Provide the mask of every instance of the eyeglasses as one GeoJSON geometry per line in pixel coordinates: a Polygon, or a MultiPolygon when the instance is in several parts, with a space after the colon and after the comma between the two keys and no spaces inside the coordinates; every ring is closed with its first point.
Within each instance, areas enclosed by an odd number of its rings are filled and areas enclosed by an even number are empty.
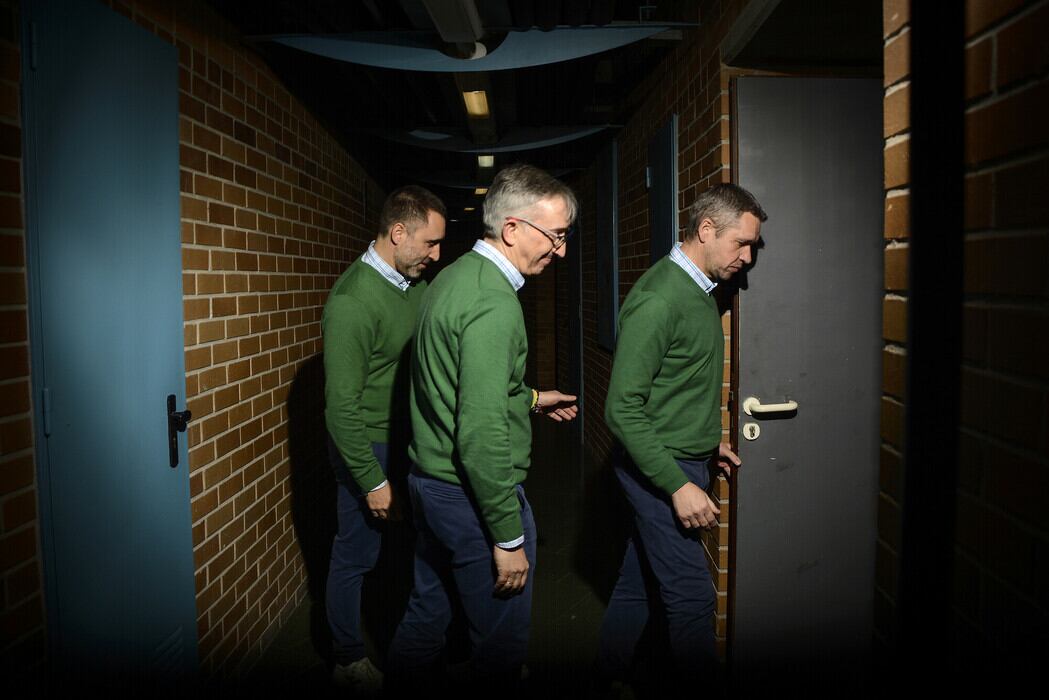
{"type": "Polygon", "coordinates": [[[545,235],[550,240],[553,245],[553,251],[557,250],[567,242],[574,230],[570,228],[559,232],[548,230],[533,223],[525,219],[511,216],[507,216],[505,220],[525,223],[539,231],[545,235]]]}

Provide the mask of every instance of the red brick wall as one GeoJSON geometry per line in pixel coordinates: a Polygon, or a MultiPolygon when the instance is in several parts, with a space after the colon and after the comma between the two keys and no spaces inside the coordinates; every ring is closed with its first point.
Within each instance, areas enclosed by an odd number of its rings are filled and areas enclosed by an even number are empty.
{"type": "MultiPolygon", "coordinates": [[[[687,33],[684,41],[668,55],[637,90],[630,101],[638,107],[618,135],[619,278],[620,303],[649,265],[648,195],[644,173],[647,162],[647,145],[655,130],[665,124],[671,113],[678,113],[679,227],[686,224],[688,207],[702,191],[713,184],[731,180],[729,80],[735,73],[721,64],[720,43],[746,2],[701,2],[699,8],[700,29],[687,33]]],[[[596,465],[607,465],[613,439],[603,419],[612,356],[597,344],[596,315],[596,232],[593,228],[594,170],[589,170],[577,187],[583,211],[592,213],[582,218],[583,296],[584,376],[587,413],[584,441],[596,465]]],[[[721,526],[703,537],[718,593],[717,632],[722,651],[727,620],[729,537],[727,516],[722,518],[721,526]]],[[[718,490],[722,514],[728,514],[729,484],[719,476],[718,490]]],[[[728,396],[729,365],[726,360],[723,399],[728,396]]],[[[723,317],[727,341],[731,331],[730,313],[723,317]]],[[[723,422],[727,441],[728,413],[723,406],[723,422]]],[[[567,323],[561,332],[567,345],[567,323]]]]}
{"type": "MultiPolygon", "coordinates": [[[[1049,643],[1049,376],[1044,364],[1049,333],[1049,156],[1049,46],[1044,37],[1049,24],[1049,6],[1044,2],[969,0],[966,4],[966,83],[964,333],[961,373],[962,395],[953,606],[959,652],[1024,653],[1049,643]]],[[[886,266],[884,329],[886,344],[882,429],[883,453],[879,517],[876,617],[879,639],[891,645],[894,632],[892,622],[900,528],[901,443],[906,361],[908,144],[909,54],[908,3],[900,0],[885,1],[886,266]]]]}
{"type": "Polygon", "coordinates": [[[37,516],[37,494],[31,413],[27,302],[26,253],[22,196],[22,143],[20,101],[20,49],[18,3],[0,2],[0,596],[0,656],[3,668],[21,671],[38,664],[44,656],[44,616],[37,516]]]}
{"type": "Polygon", "coordinates": [[[372,239],[382,195],[367,175],[276,78],[259,57],[245,50],[237,33],[200,2],[154,3],[144,2],[131,13],[136,21],[179,47],[180,135],[187,398],[194,417],[189,430],[191,503],[201,659],[205,669],[226,671],[258,654],[307,591],[307,555],[326,556],[323,526],[308,499],[321,496],[325,470],[318,354],[322,349],[319,320],[328,289],[347,264],[372,239]]]}

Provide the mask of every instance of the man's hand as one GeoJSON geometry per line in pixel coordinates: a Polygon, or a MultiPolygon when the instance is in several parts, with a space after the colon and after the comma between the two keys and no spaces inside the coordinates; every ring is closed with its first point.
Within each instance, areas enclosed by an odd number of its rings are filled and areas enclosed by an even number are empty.
{"type": "Polygon", "coordinates": [[[717,464],[724,471],[726,476],[730,478],[733,467],[738,467],[742,464],[740,458],[732,451],[727,443],[720,443],[717,464]]]}
{"type": "Polygon", "coordinates": [[[576,403],[577,396],[568,395],[556,390],[538,392],[538,400],[536,406],[537,411],[558,422],[570,421],[576,417],[578,410],[576,403]]]}
{"type": "Polygon", "coordinates": [[[671,495],[675,513],[679,520],[686,529],[701,527],[708,529],[718,525],[717,517],[721,512],[706,493],[692,482],[687,482],[671,495]]]}
{"type": "Polygon", "coordinates": [[[365,498],[367,506],[372,516],[380,520],[386,520],[391,519],[391,512],[395,506],[394,502],[393,491],[388,481],[384,486],[376,490],[367,493],[365,498]]]}
{"type": "Polygon", "coordinates": [[[510,550],[506,550],[494,545],[493,550],[493,558],[496,570],[496,579],[495,592],[504,595],[511,595],[519,593],[523,590],[527,579],[529,564],[523,546],[510,550]]]}

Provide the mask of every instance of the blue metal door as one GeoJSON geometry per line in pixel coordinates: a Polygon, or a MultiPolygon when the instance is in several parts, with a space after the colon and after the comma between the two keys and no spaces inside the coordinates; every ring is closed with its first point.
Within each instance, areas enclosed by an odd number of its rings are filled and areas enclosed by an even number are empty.
{"type": "Polygon", "coordinates": [[[185,404],[179,205],[177,50],[101,4],[80,0],[43,0],[23,3],[23,59],[26,192],[30,272],[33,373],[49,643],[55,672],[86,680],[172,679],[196,667],[196,608],[189,505],[188,462],[184,437],[179,440],[177,468],[169,466],[167,396],[174,393],[179,409],[185,404]]]}

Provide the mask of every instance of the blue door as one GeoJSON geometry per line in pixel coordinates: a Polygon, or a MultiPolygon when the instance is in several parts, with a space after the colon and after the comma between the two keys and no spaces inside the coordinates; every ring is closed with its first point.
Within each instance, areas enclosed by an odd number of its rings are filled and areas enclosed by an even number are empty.
{"type": "Polygon", "coordinates": [[[41,0],[23,3],[24,129],[34,392],[48,632],[54,671],[77,680],[129,681],[183,676],[196,667],[196,617],[185,435],[179,437],[177,468],[169,465],[167,396],[173,393],[178,409],[185,404],[179,204],[177,50],[99,3],[80,0],[41,0]]]}

